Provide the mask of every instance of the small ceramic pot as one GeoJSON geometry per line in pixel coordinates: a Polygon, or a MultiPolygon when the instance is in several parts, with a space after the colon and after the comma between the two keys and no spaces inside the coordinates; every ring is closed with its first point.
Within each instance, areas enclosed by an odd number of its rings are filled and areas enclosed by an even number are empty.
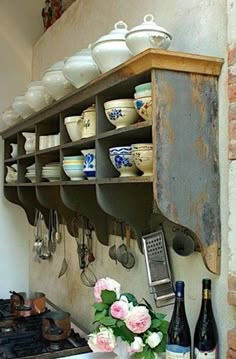
{"type": "Polygon", "coordinates": [[[10,154],[12,158],[16,157],[18,152],[18,145],[14,143],[10,143],[10,145],[12,148],[11,154],[10,154]]]}
{"type": "Polygon", "coordinates": [[[114,29],[108,34],[100,38],[91,46],[92,52],[92,56],[99,68],[103,73],[110,70],[115,67],[126,61],[133,56],[126,45],[125,36],[128,31],[127,26],[123,21],[119,21],[114,25],[114,29]]]}
{"type": "Polygon", "coordinates": [[[64,65],[64,61],[59,61],[53,65],[45,72],[43,77],[42,80],[43,84],[48,90],[51,95],[57,100],[67,95],[74,90],[74,86],[66,79],[62,71],[62,69],[64,65]]]}
{"type": "Polygon", "coordinates": [[[119,100],[114,100],[105,102],[104,105],[106,116],[110,123],[116,127],[117,129],[120,128],[128,126],[134,123],[138,120],[139,116],[134,106],[133,99],[117,99],[119,100]]]}
{"type": "Polygon", "coordinates": [[[151,150],[138,150],[136,151],[132,151],[134,162],[138,169],[142,171],[143,172],[143,176],[151,176],[153,173],[153,151],[151,150]]]}
{"type": "Polygon", "coordinates": [[[113,165],[120,174],[120,177],[125,177],[136,176],[137,174],[137,168],[134,162],[133,156],[132,154],[132,150],[131,146],[126,146],[124,147],[120,147],[110,148],[109,151],[110,159],[113,165]]]}
{"type": "Polygon", "coordinates": [[[2,119],[7,126],[12,126],[18,123],[19,123],[20,119],[21,121],[22,119],[17,112],[12,109],[13,108],[7,108],[2,114],[2,119]]]}
{"type": "Polygon", "coordinates": [[[82,138],[86,138],[97,135],[96,134],[96,112],[95,105],[93,105],[82,112],[82,138]]]}
{"type": "Polygon", "coordinates": [[[34,152],[35,150],[35,133],[22,132],[22,134],[25,138],[26,140],[24,146],[24,147],[26,154],[29,153],[34,152]]]}
{"type": "Polygon", "coordinates": [[[82,136],[82,117],[80,116],[72,116],[64,118],[64,121],[68,134],[72,142],[80,140],[82,136]]]}
{"type": "Polygon", "coordinates": [[[25,98],[29,106],[35,111],[39,111],[49,105],[54,101],[53,97],[50,94],[45,86],[44,87],[42,81],[33,81],[29,83],[27,93],[26,91],[25,98]]]}
{"type": "Polygon", "coordinates": [[[148,121],[152,121],[152,97],[141,97],[134,100],[134,105],[137,112],[144,120],[148,121]]]}
{"type": "Polygon", "coordinates": [[[12,104],[12,106],[13,110],[19,114],[23,119],[25,119],[30,116],[34,113],[34,111],[29,105],[26,100],[25,96],[16,96],[12,104]]]}
{"type": "Polygon", "coordinates": [[[92,80],[96,78],[101,74],[97,66],[92,57],[90,46],[89,48],[83,49],[74,55],[65,60],[65,63],[62,70],[65,77],[77,88],[81,87],[92,80]]]}
{"type": "Polygon", "coordinates": [[[169,47],[172,37],[169,32],[155,23],[153,15],[149,14],[144,17],[144,22],[140,25],[133,28],[125,35],[126,40],[126,44],[129,49],[133,55],[135,55],[149,48],[157,48],[166,49],[169,47]]]}
{"type": "Polygon", "coordinates": [[[87,178],[88,179],[92,179],[96,178],[96,158],[95,149],[87,149],[85,150],[81,150],[81,151],[84,156],[84,173],[87,178]]]}

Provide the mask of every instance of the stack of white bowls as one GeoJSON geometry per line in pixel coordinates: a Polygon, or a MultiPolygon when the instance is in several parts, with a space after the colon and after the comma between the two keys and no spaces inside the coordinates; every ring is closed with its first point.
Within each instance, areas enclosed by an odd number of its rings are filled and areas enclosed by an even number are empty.
{"type": "Polygon", "coordinates": [[[42,167],[42,178],[49,180],[51,182],[58,181],[60,178],[60,163],[56,162],[52,162],[47,164],[42,167]]]}
{"type": "Polygon", "coordinates": [[[80,140],[82,136],[82,116],[69,116],[64,119],[64,122],[69,136],[72,142],[74,142],[80,140]]]}
{"type": "Polygon", "coordinates": [[[75,181],[83,180],[84,178],[84,157],[83,155],[80,155],[76,156],[68,156],[64,157],[63,162],[63,167],[64,171],[66,174],[70,179],[70,180],[75,181]]]}
{"type": "Polygon", "coordinates": [[[36,182],[36,175],[35,171],[36,171],[35,167],[35,163],[27,167],[26,168],[26,172],[25,177],[29,179],[32,183],[36,182]]]}
{"type": "Polygon", "coordinates": [[[55,135],[51,135],[39,136],[39,150],[41,150],[56,146],[58,146],[60,143],[60,133],[59,133],[55,135]]]}
{"type": "Polygon", "coordinates": [[[150,121],[152,120],[152,84],[153,83],[149,82],[148,83],[144,83],[136,86],[134,96],[135,100],[134,101],[134,105],[138,114],[145,120],[150,121]]]}

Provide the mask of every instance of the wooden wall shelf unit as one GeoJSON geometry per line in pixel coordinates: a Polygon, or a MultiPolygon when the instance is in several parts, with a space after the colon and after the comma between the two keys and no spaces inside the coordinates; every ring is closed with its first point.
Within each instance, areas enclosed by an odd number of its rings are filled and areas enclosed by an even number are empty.
{"type": "Polygon", "coordinates": [[[75,213],[87,216],[94,225],[99,241],[104,244],[108,244],[108,224],[112,217],[128,222],[132,227],[141,249],[141,236],[152,230],[162,222],[173,233],[178,229],[192,237],[201,253],[205,264],[211,272],[220,273],[220,226],[218,148],[218,99],[217,86],[223,59],[175,52],[150,49],[138,55],[116,68],[106,73],[62,99],[18,124],[3,131],[1,135],[5,141],[5,157],[4,166],[18,163],[18,179],[16,183],[4,184],[4,192],[7,199],[23,207],[31,224],[33,223],[34,209],[38,207],[46,216],[50,208],[55,208],[64,216],[68,225],[75,213]],[[152,81],[153,118],[151,122],[143,121],[121,129],[115,129],[106,119],[103,103],[112,99],[133,97],[134,87],[139,84],[152,81]],[[153,176],[145,177],[119,178],[109,159],[108,152],[109,147],[130,144],[140,142],[154,142],[154,163],[153,176]],[[50,183],[42,181],[40,173],[42,165],[55,160],[61,163],[64,155],[80,154],[80,149],[95,148],[97,162],[96,179],[71,182],[61,168],[59,181],[50,183]],[[64,123],[65,116],[78,114],[95,102],[97,117],[96,136],[75,142],[70,142],[64,123]],[[60,146],[39,151],[39,136],[53,134],[60,132],[60,146]],[[36,131],[36,152],[25,155],[22,131],[36,131]],[[36,183],[30,183],[25,177],[26,167],[36,162],[36,183]],[[11,142],[18,143],[18,157],[10,158],[10,146],[11,142]]]}

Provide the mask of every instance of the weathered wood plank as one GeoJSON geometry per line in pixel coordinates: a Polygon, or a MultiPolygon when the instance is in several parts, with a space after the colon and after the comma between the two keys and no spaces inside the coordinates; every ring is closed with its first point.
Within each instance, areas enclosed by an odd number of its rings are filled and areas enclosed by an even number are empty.
{"type": "Polygon", "coordinates": [[[220,267],[219,259],[220,239],[219,187],[220,180],[219,176],[218,153],[218,129],[217,118],[218,112],[217,79],[211,76],[199,75],[166,71],[156,71],[155,88],[157,93],[155,107],[156,144],[155,149],[155,176],[156,174],[154,193],[158,206],[164,216],[174,223],[180,224],[193,232],[201,248],[204,261],[209,270],[215,273],[219,273],[220,267]]]}

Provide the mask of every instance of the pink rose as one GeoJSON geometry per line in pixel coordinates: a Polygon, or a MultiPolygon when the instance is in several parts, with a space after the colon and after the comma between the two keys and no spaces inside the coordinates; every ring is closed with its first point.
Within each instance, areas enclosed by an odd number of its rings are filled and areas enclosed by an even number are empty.
{"type": "Polygon", "coordinates": [[[110,309],[111,313],[111,314],[114,318],[124,320],[127,315],[129,310],[128,303],[121,300],[120,300],[113,303],[110,309]]]}
{"type": "Polygon", "coordinates": [[[148,309],[144,306],[135,306],[128,314],[126,318],[125,319],[125,323],[128,329],[135,333],[139,334],[145,332],[151,325],[151,317],[150,317],[148,309]]]}
{"type": "Polygon", "coordinates": [[[94,294],[96,302],[102,302],[102,300],[101,296],[102,290],[108,290],[116,292],[117,298],[119,298],[120,294],[120,284],[114,280],[110,278],[106,277],[107,278],[102,278],[97,281],[94,288],[94,294]]]}
{"type": "Polygon", "coordinates": [[[88,337],[88,344],[92,350],[92,351],[97,352],[111,352],[115,349],[116,345],[116,340],[114,335],[112,329],[103,327],[101,327],[98,333],[94,334],[90,334],[88,337]]]}

